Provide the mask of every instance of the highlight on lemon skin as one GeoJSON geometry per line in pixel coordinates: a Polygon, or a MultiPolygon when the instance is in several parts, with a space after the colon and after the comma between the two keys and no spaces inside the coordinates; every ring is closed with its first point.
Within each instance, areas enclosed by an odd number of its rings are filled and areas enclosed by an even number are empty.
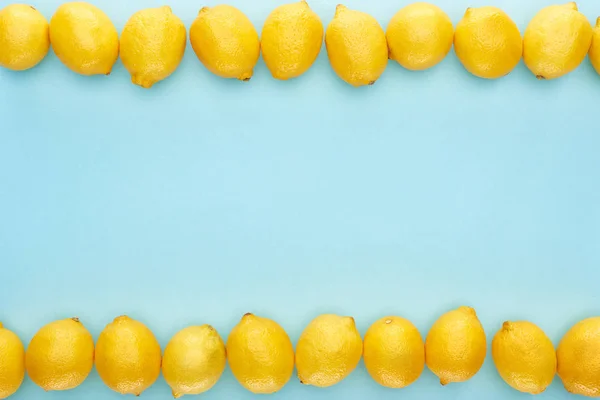
{"type": "Polygon", "coordinates": [[[48,22],[44,16],[36,9],[32,6],[21,4],[13,4],[7,6],[0,10],[0,66],[15,71],[21,71],[30,69],[37,65],[44,59],[50,48],[49,26],[48,22]]]}
{"type": "Polygon", "coordinates": [[[17,392],[23,382],[25,375],[25,349],[20,339],[15,333],[4,327],[0,321],[0,399],[5,399],[17,392]]]}
{"type": "Polygon", "coordinates": [[[425,344],[426,364],[431,371],[439,378],[442,385],[467,381],[477,374],[482,366],[486,357],[487,347],[485,332],[473,308],[465,306],[461,306],[442,315],[434,324],[427,335],[425,344]]]}
{"type": "Polygon", "coordinates": [[[425,364],[425,351],[423,339],[417,328],[409,321],[401,317],[387,316],[373,323],[366,333],[364,339],[364,352],[363,357],[366,369],[372,378],[382,386],[392,388],[404,388],[415,382],[423,372],[425,364]]]}
{"type": "Polygon", "coordinates": [[[226,351],[224,342],[216,330],[209,325],[187,327],[181,330],[174,335],[166,346],[162,362],[162,371],[166,382],[171,387],[174,398],[179,398],[185,395],[198,395],[211,389],[217,382],[221,376],[226,366],[226,351]]]}
{"type": "Polygon", "coordinates": [[[276,393],[284,387],[292,376],[294,367],[294,348],[285,330],[276,322],[270,319],[246,313],[230,333],[227,342],[227,356],[230,368],[237,381],[247,390],[256,394],[269,394],[276,393]]]}
{"type": "Polygon", "coordinates": [[[541,328],[531,322],[525,321],[510,322],[506,321],[495,335],[492,342],[492,354],[494,363],[501,378],[510,386],[518,391],[535,395],[544,392],[552,382],[556,373],[557,362],[555,349],[551,341],[541,328]]]}
{"type": "Polygon", "coordinates": [[[69,318],[52,322],[42,327],[33,337],[26,351],[26,367],[28,375],[34,383],[46,391],[61,391],[73,389],[82,384],[88,376],[92,369],[94,361],[94,342],[91,334],[85,327],[78,318],[69,318]]]}
{"type": "Polygon", "coordinates": [[[520,32],[514,21],[502,10],[496,7],[486,6],[487,7],[468,8],[461,20],[457,25],[454,40],[455,51],[458,58],[467,71],[478,77],[488,79],[496,79],[508,75],[518,64],[522,57],[523,51],[523,40],[520,32]]]}
{"type": "Polygon", "coordinates": [[[593,29],[587,18],[579,11],[576,2],[572,2],[564,4],[548,6],[539,11],[532,19],[525,30],[523,45],[523,55],[524,61],[529,70],[540,80],[556,79],[568,74],[573,71],[582,63],[588,52],[592,43],[593,29]]]}
{"type": "Polygon", "coordinates": [[[447,14],[437,6],[429,3],[419,2],[404,7],[393,16],[388,25],[386,33],[387,44],[389,49],[389,58],[397,62],[406,69],[417,71],[429,69],[441,62],[451,50],[454,36],[454,28],[451,20],[447,14]]]}
{"type": "Polygon", "coordinates": [[[267,67],[275,79],[284,80],[296,78],[305,73],[315,62],[321,49],[324,35],[324,28],[320,18],[310,7],[306,0],[279,6],[269,14],[263,26],[261,37],[261,49],[263,58],[267,67]]]}
{"type": "Polygon", "coordinates": [[[356,87],[374,84],[380,77],[386,69],[388,61],[388,48],[385,33],[383,29],[375,18],[368,14],[360,11],[350,9],[341,4],[336,7],[335,16],[326,29],[325,38],[326,47],[331,67],[338,76],[347,83],[356,87]]]}

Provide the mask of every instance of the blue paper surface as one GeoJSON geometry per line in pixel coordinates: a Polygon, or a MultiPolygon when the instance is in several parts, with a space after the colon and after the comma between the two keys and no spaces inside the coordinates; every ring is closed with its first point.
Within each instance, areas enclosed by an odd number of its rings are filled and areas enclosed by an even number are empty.
{"type": "MultiPolygon", "coordinates": [[[[320,312],[354,316],[362,335],[371,323],[386,315],[401,315],[413,321],[424,335],[440,314],[463,304],[475,307],[490,340],[505,320],[529,319],[544,329],[555,344],[574,322],[600,313],[600,169],[598,116],[600,80],[587,59],[575,72],[555,81],[537,81],[522,63],[511,75],[491,82],[468,75],[452,52],[441,64],[426,72],[408,72],[392,61],[376,85],[357,89],[342,82],[330,69],[324,46],[314,68],[297,80],[282,82],[272,79],[261,58],[250,83],[219,79],[205,70],[188,44],[184,60],[173,76],[147,91],[133,85],[119,60],[111,76],[81,77],[65,68],[52,53],[37,68],[21,73],[0,70],[0,320],[27,343],[39,327],[55,319],[78,316],[95,336],[117,315],[126,314],[148,324],[164,347],[173,334],[187,325],[210,323],[225,337],[246,311],[278,320],[295,343],[305,325],[320,312]]],[[[402,390],[383,389],[370,379],[362,364],[347,380],[326,390],[302,386],[295,378],[272,399],[491,400],[527,398],[500,380],[489,353],[484,366],[470,382],[442,387],[428,369],[414,385],[402,390]]],[[[523,31],[530,18],[549,1],[435,0],[457,23],[468,6],[496,5],[502,7],[523,31]]],[[[27,379],[14,399],[110,400],[122,398],[105,387],[94,370],[84,385],[65,393],[45,393],[27,379]]],[[[97,1],[120,31],[132,12],[165,3],[157,0],[97,1]]],[[[375,15],[383,26],[408,1],[347,1],[346,5],[375,15]]],[[[239,386],[228,369],[219,383],[203,399],[248,399],[256,397],[239,386]]],[[[265,17],[281,0],[233,1],[261,29],[265,17]]],[[[201,7],[218,3],[171,0],[172,9],[189,27],[201,7]]],[[[337,0],[309,1],[326,25],[332,17],[337,0]]],[[[146,400],[171,398],[163,378],[141,396],[146,400]]],[[[540,400],[570,399],[558,378],[540,400]]],[[[580,0],[580,10],[593,22],[600,13],[599,1],[580,0]]],[[[34,5],[49,19],[60,0],[36,0],[34,5]]]]}

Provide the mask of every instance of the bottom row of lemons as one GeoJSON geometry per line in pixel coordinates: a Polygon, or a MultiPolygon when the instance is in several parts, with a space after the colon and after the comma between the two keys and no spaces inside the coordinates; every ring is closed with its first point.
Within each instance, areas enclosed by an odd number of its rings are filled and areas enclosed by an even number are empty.
{"type": "MultiPolygon", "coordinates": [[[[0,400],[18,391],[26,371],[31,379],[45,391],[74,389],[86,379],[94,364],[103,382],[117,393],[139,395],[156,381],[161,370],[175,397],[205,392],[217,383],[228,362],[233,374],[242,386],[254,393],[267,394],[280,390],[290,379],[296,366],[299,380],[304,384],[320,387],[328,387],[340,382],[354,370],[362,357],[369,373],[375,381],[384,386],[394,388],[406,387],[417,380],[426,365],[444,384],[466,381],[476,374],[484,362],[487,346],[485,333],[473,307],[460,307],[443,315],[434,323],[424,342],[416,327],[404,318],[392,316],[380,319],[369,328],[363,340],[357,329],[353,318],[328,314],[317,317],[303,331],[295,349],[283,328],[273,320],[247,313],[230,333],[226,345],[215,329],[208,325],[188,327],[175,334],[166,347],[163,356],[159,344],[152,332],[142,323],[126,316],[119,316],[103,330],[95,345],[91,334],[77,318],[55,321],[45,326],[35,334],[26,352],[18,336],[0,325],[0,400]]],[[[576,324],[562,339],[556,352],[551,341],[539,327],[529,321],[505,322],[492,341],[492,356],[500,376],[513,388],[526,393],[539,394],[549,386],[557,371],[568,392],[594,397],[600,395],[600,317],[583,320],[576,324]]]]}

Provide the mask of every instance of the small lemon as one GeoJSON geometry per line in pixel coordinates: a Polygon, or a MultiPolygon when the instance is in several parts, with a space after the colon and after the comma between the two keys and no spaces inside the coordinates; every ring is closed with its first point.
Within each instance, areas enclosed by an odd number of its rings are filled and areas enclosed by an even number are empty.
{"type": "Polygon", "coordinates": [[[479,370],[483,364],[486,354],[486,338],[484,330],[473,308],[463,306],[444,314],[434,323],[427,336],[425,345],[426,355],[426,364],[433,373],[439,378],[442,385],[454,382],[464,382],[473,377],[479,370]]]}
{"type": "Polygon", "coordinates": [[[27,70],[35,66],[41,62],[49,51],[50,44],[49,31],[49,24],[43,15],[32,6],[21,4],[12,4],[0,10],[0,55],[0,66],[17,71],[27,70]]]}
{"type": "Polygon", "coordinates": [[[82,75],[109,75],[118,57],[119,49],[119,38],[115,27],[107,15],[101,10],[95,6],[86,2],[69,2],[60,5],[51,19],[49,28],[51,44],[58,58],[71,70],[82,75]]]}
{"type": "Polygon", "coordinates": [[[386,33],[387,42],[389,49],[389,58],[396,61],[405,68],[411,70],[423,70],[433,67],[444,59],[452,47],[454,32],[453,24],[448,15],[438,7],[432,4],[423,2],[417,2],[403,8],[394,15],[388,25],[386,33]]]}
{"type": "Polygon", "coordinates": [[[241,385],[253,393],[260,394],[270,394],[279,391],[290,380],[294,367],[294,351],[293,346],[287,334],[281,326],[272,320],[250,314],[246,314],[230,333],[227,342],[227,356],[232,373],[241,385]]]}
{"type": "Polygon", "coordinates": [[[94,344],[92,336],[78,318],[71,318],[51,322],[40,329],[33,337],[27,349],[26,356],[26,364],[27,372],[32,381],[46,391],[59,391],[72,389],[82,384],[91,371],[94,363],[94,344]]]}
{"type": "Polygon", "coordinates": [[[260,56],[260,43],[257,31],[248,17],[237,8],[227,5],[220,5],[213,7],[203,7],[190,28],[190,39],[193,50],[203,65],[212,73],[223,78],[232,78],[247,81],[253,76],[253,70],[260,56]]]}
{"type": "Polygon", "coordinates": [[[591,46],[589,50],[589,57],[592,64],[597,73],[600,74],[600,17],[596,20],[596,25],[593,31],[593,37],[591,46]]]}
{"type": "Polygon", "coordinates": [[[557,350],[557,372],[563,383],[566,390],[571,393],[591,397],[600,397],[600,352],[600,317],[593,317],[581,321],[576,324],[564,335],[559,344],[557,350]]]}
{"type": "Polygon", "coordinates": [[[389,316],[379,320],[370,327],[365,335],[364,342],[364,360],[367,371],[376,382],[383,386],[391,388],[404,388],[417,380],[423,371],[425,363],[425,352],[423,339],[415,326],[409,321],[401,317],[389,316]]]}
{"type": "Polygon", "coordinates": [[[587,54],[591,44],[593,33],[591,25],[585,16],[579,12],[575,1],[562,5],[552,5],[544,8],[536,14],[527,27],[524,34],[524,51],[523,55],[525,64],[538,79],[555,79],[570,73],[579,66],[587,54]]]}
{"type": "Polygon", "coordinates": [[[0,323],[0,399],[5,399],[14,394],[18,390],[22,383],[25,375],[25,351],[22,343],[16,334],[9,330],[3,327],[2,323],[0,323]]]}
{"type": "Polygon", "coordinates": [[[124,65],[131,75],[131,81],[136,85],[146,88],[150,88],[155,84],[167,78],[174,73],[183,58],[185,52],[187,36],[185,25],[172,11],[168,5],[160,7],[144,9],[134,13],[126,23],[121,36],[121,59],[124,65]]]}
{"type": "Polygon", "coordinates": [[[374,84],[384,72],[388,62],[388,50],[385,33],[375,18],[365,13],[349,9],[342,5],[338,5],[333,19],[326,29],[325,41],[330,63],[334,71],[342,80],[356,87],[374,84]]]}
{"type": "Polygon", "coordinates": [[[497,79],[510,73],[517,65],[522,57],[523,49],[523,42],[520,31],[512,19],[503,11],[496,7],[487,6],[476,8],[468,8],[464,16],[457,25],[454,40],[455,51],[462,64],[469,72],[478,77],[489,79],[497,79]]]}
{"type": "Polygon", "coordinates": [[[224,343],[220,336],[214,328],[208,325],[188,327],[176,333],[166,346],[162,362],[162,371],[167,383],[171,388],[175,398],[179,398],[185,395],[194,395],[206,392],[214,386],[222,375],[226,365],[226,352],[224,343]]]}
{"type": "Polygon", "coordinates": [[[352,317],[345,317],[329,314],[324,314],[312,320],[302,333],[296,346],[296,365],[299,379],[304,384],[319,387],[327,387],[337,384],[347,377],[357,366],[362,356],[363,346],[362,340],[352,317]]]}
{"type": "Polygon", "coordinates": [[[302,0],[295,3],[279,6],[268,16],[263,27],[261,38],[261,47],[264,61],[274,78],[284,80],[298,77],[307,71],[313,64],[318,56],[322,46],[324,31],[323,25],[319,17],[309,6],[306,0],[302,0]]]}
{"type": "Polygon", "coordinates": [[[506,383],[515,389],[524,393],[537,394],[543,393],[551,383],[556,373],[556,354],[552,342],[538,326],[530,322],[520,321],[516,322],[505,322],[502,327],[495,335],[492,342],[492,356],[499,374],[506,383]]]}
{"type": "Polygon", "coordinates": [[[153,333],[142,323],[125,316],[119,316],[111,323],[107,325],[100,335],[96,344],[95,361],[96,368],[103,382],[111,389],[122,394],[133,394],[138,396],[155,382],[160,374],[161,366],[161,349],[153,333]]]}

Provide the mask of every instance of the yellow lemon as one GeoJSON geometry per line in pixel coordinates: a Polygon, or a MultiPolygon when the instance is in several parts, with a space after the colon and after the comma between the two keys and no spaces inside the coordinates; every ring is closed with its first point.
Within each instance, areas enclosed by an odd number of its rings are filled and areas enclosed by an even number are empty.
{"type": "Polygon", "coordinates": [[[261,47],[264,61],[274,78],[284,80],[298,77],[307,71],[314,63],[322,46],[324,31],[323,25],[319,17],[309,6],[306,0],[302,0],[295,3],[279,6],[268,16],[262,29],[261,42],[261,47]]]}
{"type": "Polygon", "coordinates": [[[253,75],[253,70],[260,56],[260,43],[257,31],[247,16],[237,8],[227,5],[220,5],[213,7],[203,7],[190,28],[190,39],[193,50],[203,65],[214,74],[223,78],[233,78],[248,82],[253,75]]]}
{"type": "Polygon", "coordinates": [[[226,352],[224,343],[220,336],[214,328],[208,325],[188,327],[176,333],[166,346],[162,362],[162,371],[167,384],[171,387],[174,397],[178,398],[184,395],[194,395],[206,392],[214,386],[222,375],[226,365],[226,352]]]}
{"type": "Polygon", "coordinates": [[[538,79],[554,79],[565,75],[576,69],[584,59],[590,47],[593,33],[591,25],[585,16],[579,12],[575,1],[562,5],[554,5],[543,8],[530,22],[524,33],[524,63],[538,79]]]}
{"type": "Polygon", "coordinates": [[[230,333],[227,342],[227,356],[232,373],[241,385],[251,392],[258,394],[270,394],[279,391],[290,380],[294,366],[294,351],[293,346],[287,334],[281,326],[272,320],[250,314],[246,314],[230,333]]]}
{"type": "Polygon", "coordinates": [[[57,391],[73,389],[83,383],[91,371],[94,363],[94,344],[92,336],[78,318],[71,318],[51,322],[40,329],[33,337],[27,349],[26,356],[26,364],[27,372],[32,381],[46,391],[57,391]]]}
{"type": "Polygon", "coordinates": [[[124,65],[131,75],[131,82],[144,88],[150,88],[156,83],[165,79],[173,74],[179,65],[184,55],[186,44],[187,35],[185,26],[181,20],[174,14],[169,6],[144,9],[133,14],[125,25],[121,37],[121,59],[124,65]]]}
{"type": "Polygon", "coordinates": [[[452,22],[447,14],[437,6],[423,2],[417,2],[403,8],[394,15],[388,25],[386,33],[387,42],[389,49],[389,58],[396,61],[405,68],[411,70],[423,70],[433,67],[444,59],[452,47],[454,31],[452,22]]]}
{"type": "Polygon", "coordinates": [[[537,394],[543,393],[551,383],[556,373],[556,354],[552,342],[538,326],[530,322],[524,321],[505,322],[502,327],[496,334],[492,342],[492,354],[495,365],[502,379],[513,388],[524,393],[537,394]]]}
{"type": "Polygon", "coordinates": [[[415,326],[409,321],[401,317],[389,316],[379,320],[370,327],[364,337],[364,352],[363,356],[366,368],[371,377],[380,385],[391,388],[404,388],[417,380],[423,371],[425,363],[425,352],[423,339],[415,326]]]}
{"type": "Polygon", "coordinates": [[[17,392],[23,381],[25,373],[25,351],[22,343],[15,333],[3,327],[2,323],[0,323],[0,399],[5,399],[17,392]]]}
{"type": "Polygon", "coordinates": [[[564,336],[559,343],[557,350],[557,372],[563,383],[566,390],[571,393],[591,397],[600,397],[600,346],[600,317],[592,317],[576,323],[564,336]]]}
{"type": "Polygon", "coordinates": [[[111,323],[107,325],[100,335],[96,344],[95,361],[96,368],[103,382],[111,389],[122,394],[133,394],[138,396],[155,382],[160,374],[161,366],[161,349],[153,333],[142,323],[126,316],[119,316],[111,323]]]}
{"type": "Polygon", "coordinates": [[[520,31],[512,19],[503,11],[496,7],[487,6],[476,8],[468,8],[464,16],[457,25],[454,39],[455,53],[465,68],[475,76],[488,79],[497,79],[510,73],[517,65],[522,57],[523,49],[523,42],[520,31]]]}
{"type": "Polygon", "coordinates": [[[362,340],[352,317],[344,317],[330,314],[326,314],[317,317],[305,328],[300,337],[296,349],[296,365],[299,379],[303,384],[321,387],[327,387],[337,384],[347,377],[357,366],[362,356],[363,346],[362,340]]]}
{"type": "Polygon", "coordinates": [[[44,58],[48,52],[50,44],[49,31],[49,24],[43,15],[32,6],[21,4],[12,4],[0,10],[0,55],[0,66],[17,71],[27,70],[39,64],[44,58]]]}
{"type": "Polygon", "coordinates": [[[426,355],[426,365],[439,378],[442,385],[454,382],[464,382],[473,377],[480,369],[485,359],[486,353],[486,338],[484,330],[473,308],[463,306],[444,314],[435,322],[427,336],[425,345],[426,355]]]}
{"type": "Polygon", "coordinates": [[[589,57],[592,64],[597,73],[600,74],[600,16],[597,20],[596,25],[593,31],[593,37],[591,46],[589,50],[589,57]]]}
{"type": "Polygon", "coordinates": [[[84,75],[106,75],[110,73],[118,57],[119,49],[119,38],[115,27],[107,15],[101,10],[95,6],[85,2],[70,2],[60,5],[51,19],[49,28],[51,44],[56,55],[68,68],[77,73],[84,75]]]}
{"type": "Polygon", "coordinates": [[[388,50],[385,33],[375,18],[365,13],[349,9],[342,5],[338,5],[333,19],[326,29],[325,41],[330,63],[334,71],[341,79],[355,87],[374,84],[384,72],[388,62],[388,50]]]}

